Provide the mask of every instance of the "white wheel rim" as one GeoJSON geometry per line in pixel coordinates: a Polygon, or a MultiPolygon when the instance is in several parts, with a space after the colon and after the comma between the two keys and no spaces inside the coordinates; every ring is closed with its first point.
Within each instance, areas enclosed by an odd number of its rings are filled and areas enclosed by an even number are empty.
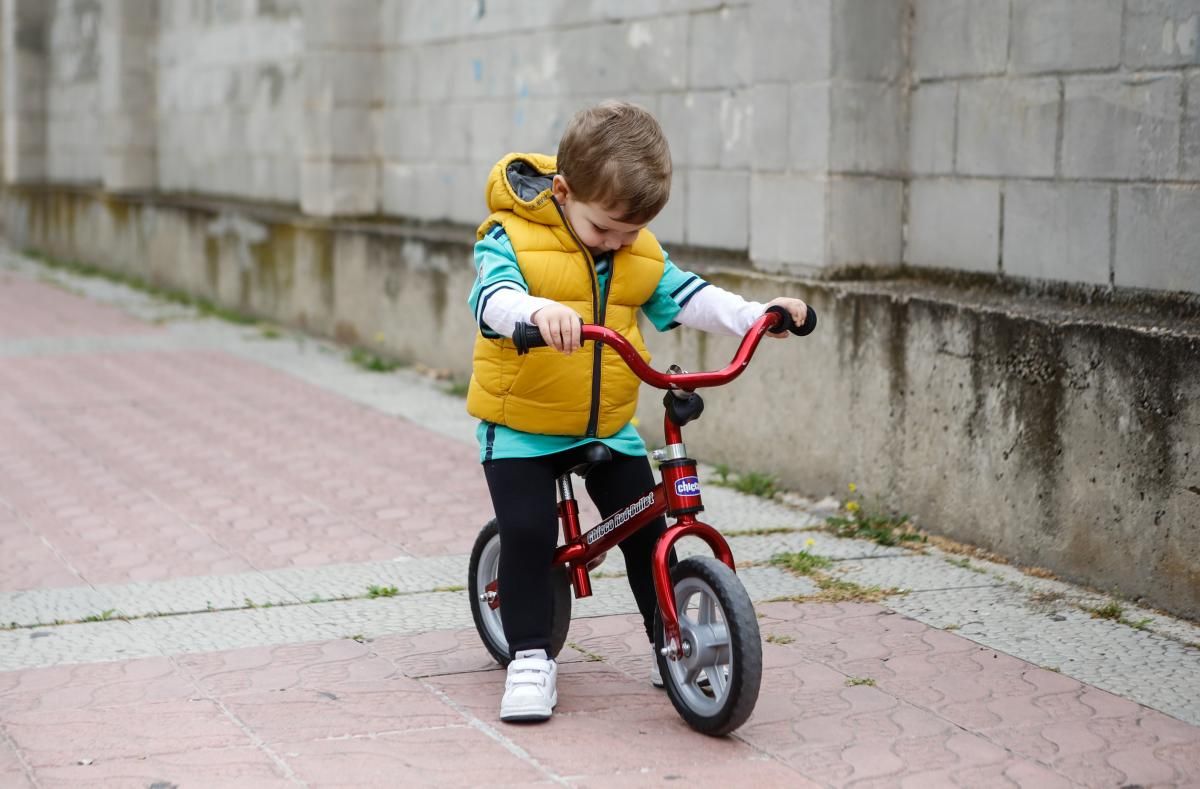
{"type": "MultiPolygon", "coordinates": [[[[477,568],[476,585],[479,595],[486,594],[487,586],[497,579],[500,554],[500,541],[498,535],[494,535],[488,542],[482,551],[477,568]]],[[[481,620],[489,638],[498,651],[508,654],[508,647],[503,628],[500,607],[494,608],[484,599],[477,598],[475,602],[481,614],[481,620]]]]}
{"type": "Polygon", "coordinates": [[[711,715],[719,711],[729,695],[734,668],[732,646],[725,612],[711,586],[699,578],[689,577],[678,582],[675,587],[677,610],[684,653],[676,660],[668,659],[666,663],[673,684],[687,706],[698,714],[711,715]]]}

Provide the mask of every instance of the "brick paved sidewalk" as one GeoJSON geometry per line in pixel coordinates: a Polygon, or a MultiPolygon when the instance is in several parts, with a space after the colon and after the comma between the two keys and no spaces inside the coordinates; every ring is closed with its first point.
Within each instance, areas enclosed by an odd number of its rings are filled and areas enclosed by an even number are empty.
{"type": "MultiPolygon", "coordinates": [[[[762,602],[808,588],[775,568],[750,567],[742,573],[760,611],[766,668],[756,714],[732,737],[719,741],[692,733],[646,679],[649,658],[621,578],[598,579],[596,598],[581,601],[561,663],[559,710],[548,725],[513,727],[496,719],[503,675],[478,643],[463,590],[466,553],[490,509],[470,437],[456,416],[462,404],[416,382],[402,407],[356,373],[329,386],[344,361],[307,345],[266,340],[253,329],[146,321],[149,301],[127,296],[123,310],[41,283],[30,263],[11,259],[0,270],[0,622],[14,624],[0,634],[0,786],[655,785],[674,779],[700,786],[1200,786],[1200,727],[1097,687],[982,644],[1001,631],[966,638],[888,609],[926,610],[937,603],[940,588],[987,596],[1012,619],[1013,644],[1047,639],[1046,617],[1005,607],[999,585],[934,558],[816,535],[818,552],[838,558],[852,578],[903,577],[918,594],[877,605],[762,602]]],[[[1130,682],[1128,693],[1184,718],[1194,708],[1200,651],[1179,640],[1063,613],[1073,637],[1128,650],[1116,665],[1081,654],[1080,672],[1118,688],[1121,670],[1182,683],[1159,697],[1130,682]]],[[[712,509],[747,527],[733,548],[739,557],[763,557],[811,534],[756,535],[755,524],[816,522],[812,516],[714,490],[712,509]]]]}

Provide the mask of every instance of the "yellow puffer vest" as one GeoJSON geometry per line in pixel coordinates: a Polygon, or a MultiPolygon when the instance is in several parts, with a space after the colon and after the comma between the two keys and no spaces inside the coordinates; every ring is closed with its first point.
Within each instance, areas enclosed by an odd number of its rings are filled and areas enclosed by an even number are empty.
{"type": "MultiPolygon", "coordinates": [[[[662,249],[653,235],[643,228],[633,244],[614,253],[606,303],[602,303],[591,256],[580,244],[566,222],[549,188],[549,179],[556,171],[555,157],[534,154],[509,154],[494,166],[487,185],[488,207],[493,212],[478,230],[478,238],[500,223],[516,252],[517,263],[532,295],[548,298],[576,310],[587,323],[601,323],[627,337],[647,362],[650,358],[637,325],[637,309],[651,297],[665,269],[662,249]]],[[[550,348],[537,348],[519,357],[511,338],[490,339],[479,335],[475,343],[473,371],[466,404],[472,416],[525,432],[554,435],[611,437],[635,415],[639,381],[613,349],[592,342],[568,357],[550,348]]]]}

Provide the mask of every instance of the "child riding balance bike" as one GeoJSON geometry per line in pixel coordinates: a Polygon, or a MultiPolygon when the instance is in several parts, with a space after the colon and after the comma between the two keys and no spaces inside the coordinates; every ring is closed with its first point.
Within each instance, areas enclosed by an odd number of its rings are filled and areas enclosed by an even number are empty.
{"type": "Polygon", "coordinates": [[[729,547],[716,531],[695,519],[702,508],[694,461],[686,457],[679,428],[699,415],[702,404],[694,389],[726,383],[744,368],[764,334],[786,338],[788,329],[815,326],[815,314],[798,298],[777,298],[765,305],[747,301],[675,266],[646,226],[668,201],[672,160],[662,130],[650,114],[632,104],[607,102],[575,114],[560,141],[557,157],[511,153],[494,166],[486,189],[491,215],[479,228],[475,250],[477,277],[468,300],[478,325],[467,408],[477,418],[480,455],[496,515],[477,539],[469,571],[474,620],[490,653],[508,668],[499,717],[506,721],[546,720],[557,702],[555,657],[566,640],[571,597],[591,594],[587,565],[616,544],[623,552],[629,582],[650,643],[650,681],[666,688],[677,709],[693,727],[710,734],[724,734],[746,721],[757,696],[762,657],[756,620],[748,597],[734,574],[729,547]],[[662,332],[680,325],[744,337],[733,364],[718,373],[653,371],[638,325],[639,313],[662,332]],[[657,454],[664,481],[656,486],[643,441],[632,423],[640,380],[665,389],[667,446],[657,454]],[[581,534],[570,473],[579,472],[604,519],[596,528],[581,534]],[[690,533],[710,544],[717,558],[674,561],[672,544],[690,533]],[[664,514],[678,521],[668,532],[664,514]],[[558,548],[560,519],[566,544],[558,548]]]}

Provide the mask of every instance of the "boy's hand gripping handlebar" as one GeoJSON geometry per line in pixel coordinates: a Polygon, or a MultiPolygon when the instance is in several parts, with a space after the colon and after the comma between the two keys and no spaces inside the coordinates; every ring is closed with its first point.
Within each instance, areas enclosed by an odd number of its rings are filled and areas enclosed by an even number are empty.
{"type": "MultiPolygon", "coordinates": [[[[799,336],[810,334],[817,326],[817,317],[814,309],[808,305],[805,323],[797,325],[789,312],[780,306],[771,306],[753,325],[744,337],[731,363],[722,370],[709,372],[668,374],[660,372],[647,365],[633,345],[622,335],[606,327],[590,324],[582,324],[581,340],[602,342],[611,346],[625,361],[634,373],[646,383],[661,389],[680,389],[691,391],[697,388],[722,385],[736,378],[747,365],[763,335],[769,331],[778,332],[787,331],[799,336]]],[[[534,348],[548,346],[537,326],[518,321],[512,339],[520,356],[534,348]]]]}

